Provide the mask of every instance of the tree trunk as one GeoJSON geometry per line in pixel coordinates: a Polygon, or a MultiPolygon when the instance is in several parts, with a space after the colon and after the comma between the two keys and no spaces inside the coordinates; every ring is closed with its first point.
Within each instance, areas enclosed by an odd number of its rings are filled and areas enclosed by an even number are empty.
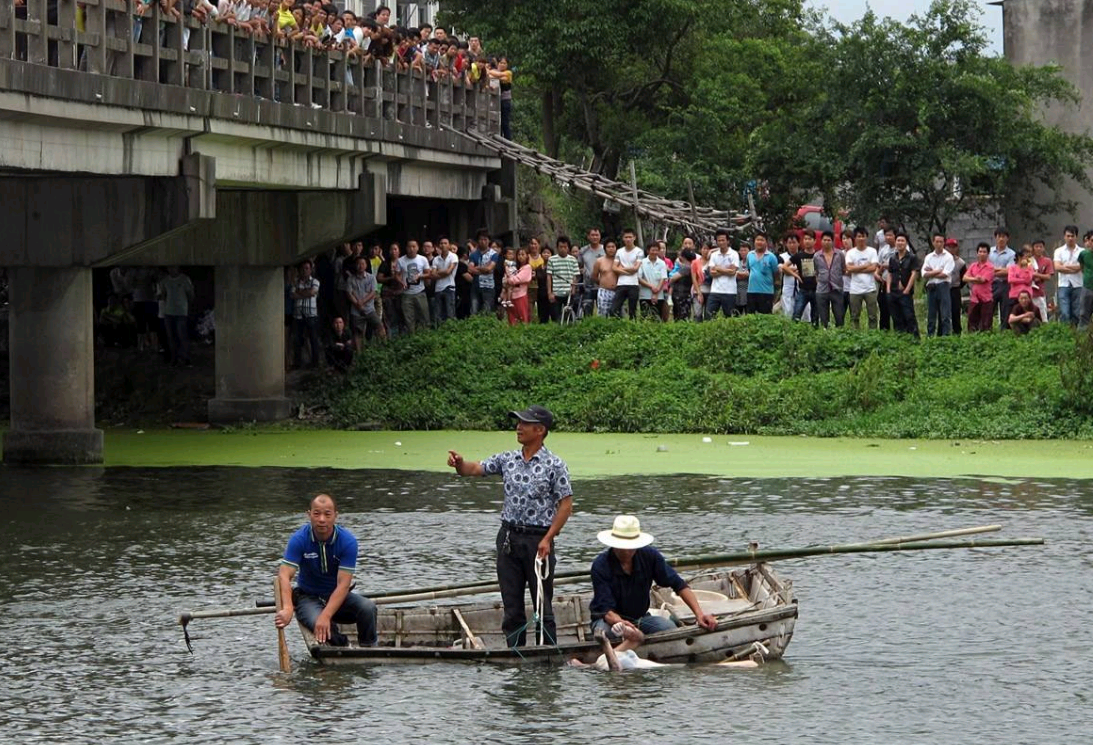
{"type": "Polygon", "coordinates": [[[557,108],[555,101],[556,94],[554,89],[549,87],[543,90],[541,99],[542,121],[542,133],[546,155],[554,159],[558,159],[559,139],[555,129],[557,108]]]}

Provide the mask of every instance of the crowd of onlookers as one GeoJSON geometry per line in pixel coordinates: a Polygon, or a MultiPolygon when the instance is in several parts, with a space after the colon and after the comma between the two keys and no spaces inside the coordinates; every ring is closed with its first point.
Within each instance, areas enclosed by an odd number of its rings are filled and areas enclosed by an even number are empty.
{"type": "Polygon", "coordinates": [[[286,280],[286,318],[290,318],[294,364],[316,364],[323,358],[344,369],[361,345],[478,314],[495,314],[513,324],[574,321],[593,315],[650,319],[659,322],[703,321],[719,316],[777,313],[821,327],[850,325],[920,334],[918,296],[925,307],[926,334],[940,336],[1000,329],[1023,333],[1050,319],[1085,327],[1093,313],[1093,230],[1078,244],[1078,228],[1068,225],[1061,245],[1049,252],[1043,239],[1014,249],[1004,228],[995,231],[995,243],[980,242],[965,260],[958,239],[933,234],[929,247],[915,249],[907,234],[882,222],[875,234],[863,227],[842,231],[793,230],[775,239],[761,231],[743,239],[724,229],[707,242],[685,236],[676,247],[657,240],[640,247],[633,230],[623,230],[618,241],[592,228],[582,246],[561,235],[552,246],[536,237],[519,247],[504,246],[484,229],[461,245],[446,238],[365,247],[364,241],[343,244],[333,253],[289,269],[286,280]]]}
{"type": "Polygon", "coordinates": [[[139,351],[159,352],[168,363],[174,366],[192,367],[191,342],[193,334],[210,340],[214,329],[212,311],[206,311],[194,326],[191,310],[195,297],[194,283],[177,265],[163,270],[153,267],[115,267],[109,272],[110,290],[105,306],[99,310],[95,320],[95,337],[98,344],[105,347],[135,348],[139,351]]]}
{"type": "MultiPolygon", "coordinates": [[[[551,244],[534,236],[517,248],[506,246],[483,229],[460,245],[443,236],[434,241],[410,240],[383,245],[352,241],[285,270],[286,365],[347,369],[362,345],[430,329],[448,321],[491,314],[512,324],[573,322],[589,316],[617,316],[661,322],[700,322],[719,316],[778,313],[815,326],[864,326],[919,335],[922,312],[928,336],[1010,329],[1020,335],[1051,319],[1085,328],[1093,314],[1093,229],[1080,238],[1077,226],[1066,226],[1061,244],[1051,250],[1043,239],[1012,248],[1006,229],[995,230],[995,243],[980,242],[963,254],[958,239],[933,234],[929,247],[916,250],[906,234],[883,223],[875,234],[862,227],[844,231],[792,230],[776,240],[760,231],[744,239],[724,229],[707,242],[687,236],[674,246],[655,240],[640,248],[633,230],[623,230],[619,241],[591,228],[582,246],[561,235],[551,244]]],[[[161,351],[171,365],[190,366],[192,338],[212,339],[216,326],[212,308],[194,314],[194,283],[178,268],[116,267],[109,272],[110,296],[97,314],[96,339],[102,345],[161,351]]]]}
{"type": "MultiPolygon", "coordinates": [[[[189,17],[206,26],[229,28],[258,42],[260,47],[274,41],[308,49],[344,52],[350,63],[381,64],[392,69],[416,71],[432,80],[473,87],[491,87],[499,92],[503,136],[510,138],[512,72],[505,56],[489,56],[476,36],[461,40],[427,23],[412,27],[391,24],[391,8],[381,4],[375,11],[362,16],[324,0],[133,0],[132,31],[134,41],[151,43],[150,34],[161,34],[160,43],[167,46],[166,25],[145,24],[157,4],[161,15],[178,19],[189,17]]],[[[102,57],[79,53],[79,68],[110,75],[116,72],[121,53],[111,49],[102,57]]],[[[112,11],[105,13],[106,35],[121,36],[125,27],[124,14],[112,11]]],[[[76,30],[84,32],[88,23],[82,4],[77,4],[76,30]]],[[[55,26],[59,20],[56,1],[48,4],[47,23],[55,26]]],[[[14,0],[17,17],[27,17],[26,0],[14,0]]],[[[190,28],[183,27],[182,48],[190,49],[190,28]]],[[[27,47],[21,38],[15,55],[25,60],[27,47]]],[[[283,67],[288,61],[279,52],[275,64],[283,67]]],[[[351,69],[346,82],[353,83],[351,69]]],[[[56,57],[55,45],[50,57],[56,57]]]]}

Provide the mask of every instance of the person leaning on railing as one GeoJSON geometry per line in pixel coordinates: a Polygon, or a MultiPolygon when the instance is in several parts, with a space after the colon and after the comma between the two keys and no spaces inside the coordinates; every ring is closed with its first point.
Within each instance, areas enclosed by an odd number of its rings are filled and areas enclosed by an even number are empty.
{"type": "Polygon", "coordinates": [[[511,121],[512,107],[512,95],[511,91],[513,78],[513,74],[509,67],[509,60],[503,55],[496,59],[496,64],[487,73],[491,81],[497,80],[500,93],[501,134],[505,139],[512,139],[511,121]]]}

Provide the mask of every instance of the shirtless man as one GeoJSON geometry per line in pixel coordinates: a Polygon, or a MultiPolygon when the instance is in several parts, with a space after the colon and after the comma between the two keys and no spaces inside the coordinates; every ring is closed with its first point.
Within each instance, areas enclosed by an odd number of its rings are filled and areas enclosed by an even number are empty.
{"type": "Polygon", "coordinates": [[[598,287],[596,306],[598,316],[607,317],[613,304],[618,280],[618,276],[614,268],[614,262],[617,249],[617,244],[614,239],[610,239],[605,242],[604,248],[605,254],[597,259],[593,267],[591,278],[594,285],[598,287]]]}

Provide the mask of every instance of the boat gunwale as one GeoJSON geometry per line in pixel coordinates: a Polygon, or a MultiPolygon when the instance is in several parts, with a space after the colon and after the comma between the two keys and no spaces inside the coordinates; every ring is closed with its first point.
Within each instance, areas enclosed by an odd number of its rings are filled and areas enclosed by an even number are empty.
{"type": "MultiPolygon", "coordinates": [[[[601,649],[598,641],[578,641],[554,645],[536,645],[514,648],[469,649],[454,647],[433,647],[423,646],[401,647],[335,647],[327,645],[309,644],[308,649],[312,656],[319,661],[332,660],[416,660],[427,661],[434,660],[467,661],[501,660],[526,661],[530,659],[545,661],[555,657],[565,659],[582,656],[601,649]]],[[[654,654],[658,647],[714,633],[798,618],[798,603],[794,600],[771,607],[746,611],[719,619],[716,629],[708,631],[694,624],[649,636],[640,649],[654,654]]],[[[308,639],[307,631],[301,627],[306,643],[308,639]]],[[[725,647],[727,652],[734,647],[725,647]]]]}

